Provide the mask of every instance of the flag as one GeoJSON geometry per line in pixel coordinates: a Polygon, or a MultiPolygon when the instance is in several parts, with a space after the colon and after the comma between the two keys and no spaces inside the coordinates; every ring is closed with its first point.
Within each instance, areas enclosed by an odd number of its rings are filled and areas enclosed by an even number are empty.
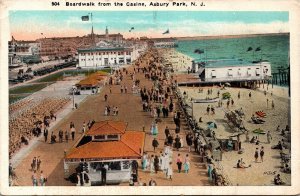
{"type": "Polygon", "coordinates": [[[87,15],[85,16],[83,16],[81,17],[82,21],[89,21],[89,16],[87,15]]]}
{"type": "Polygon", "coordinates": [[[257,47],[255,51],[260,51],[262,49],[259,47],[257,47]]]}
{"type": "Polygon", "coordinates": [[[252,47],[248,47],[247,52],[250,51],[254,50],[253,49],[252,47]]]}
{"type": "Polygon", "coordinates": [[[169,34],[169,29],[168,29],[163,33],[161,34],[169,34]]]}

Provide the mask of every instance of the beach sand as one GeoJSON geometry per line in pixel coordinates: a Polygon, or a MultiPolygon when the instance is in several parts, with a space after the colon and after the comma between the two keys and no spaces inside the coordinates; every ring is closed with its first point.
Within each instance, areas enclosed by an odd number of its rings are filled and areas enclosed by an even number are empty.
{"type": "MultiPolygon", "coordinates": [[[[245,115],[244,125],[249,132],[250,139],[258,135],[251,132],[258,128],[262,129],[266,131],[270,131],[273,138],[271,144],[267,144],[267,140],[266,135],[259,135],[260,145],[251,144],[245,142],[245,134],[241,135],[242,147],[245,150],[243,154],[240,154],[236,151],[227,152],[223,153],[223,160],[220,162],[225,172],[233,185],[272,185],[274,176],[273,172],[280,173],[282,180],[289,185],[291,184],[291,175],[280,172],[281,161],[279,150],[275,150],[271,149],[271,146],[276,145],[283,137],[275,130],[279,124],[281,129],[283,129],[289,124],[289,113],[290,101],[288,95],[288,89],[286,88],[275,86],[273,88],[269,85],[266,97],[264,94],[264,88],[267,89],[266,85],[258,90],[254,90],[239,88],[226,87],[226,90],[222,90],[218,87],[213,87],[213,94],[209,96],[212,98],[217,97],[217,92],[220,91],[220,96],[225,92],[229,92],[235,103],[227,108],[225,99],[223,102],[223,107],[218,107],[218,102],[214,103],[193,103],[193,113],[196,120],[202,117],[203,123],[200,123],[200,127],[207,129],[207,121],[214,121],[218,126],[218,128],[214,130],[217,138],[227,138],[235,133],[227,124],[227,119],[224,117],[225,111],[243,108],[245,115]],[[264,124],[253,124],[251,121],[251,116],[257,111],[264,111],[267,115],[264,124]],[[255,147],[261,148],[263,145],[265,150],[264,162],[255,163],[254,160],[255,147]],[[240,169],[234,168],[241,157],[247,165],[251,163],[252,167],[245,169],[240,169]],[[206,107],[209,105],[213,105],[216,112],[214,115],[206,115],[206,107]],[[271,109],[271,103],[274,99],[275,108],[271,109]],[[237,97],[239,90],[241,95],[240,99],[237,97]],[[251,97],[248,96],[249,92],[253,93],[251,97]],[[267,108],[267,99],[269,99],[269,103],[267,108]],[[271,91],[273,95],[271,97],[271,91]]],[[[181,93],[186,92],[188,96],[187,101],[191,98],[204,99],[208,96],[207,93],[208,87],[203,87],[203,93],[198,92],[199,87],[179,87],[181,93]]]]}

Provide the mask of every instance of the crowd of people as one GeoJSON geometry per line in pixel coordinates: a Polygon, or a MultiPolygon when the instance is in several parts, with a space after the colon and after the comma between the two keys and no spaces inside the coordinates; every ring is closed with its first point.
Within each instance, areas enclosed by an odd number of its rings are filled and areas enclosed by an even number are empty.
{"type": "MultiPolygon", "coordinates": [[[[39,137],[41,134],[43,129],[48,129],[50,122],[55,120],[55,115],[54,114],[58,112],[66,103],[70,101],[70,99],[65,97],[60,98],[47,98],[33,104],[32,107],[28,108],[18,115],[17,115],[9,120],[9,153],[10,157],[18,150],[23,146],[21,145],[27,145],[33,137],[39,137]]],[[[16,103],[19,105],[23,102],[21,101],[16,103]]]]}

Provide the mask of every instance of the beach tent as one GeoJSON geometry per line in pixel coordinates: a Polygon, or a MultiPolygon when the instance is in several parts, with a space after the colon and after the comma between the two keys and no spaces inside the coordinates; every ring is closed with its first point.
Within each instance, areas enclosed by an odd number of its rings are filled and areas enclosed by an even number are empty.
{"type": "Polygon", "coordinates": [[[206,124],[208,124],[208,128],[210,129],[214,128],[217,128],[217,124],[215,122],[211,122],[211,121],[206,124]]]}

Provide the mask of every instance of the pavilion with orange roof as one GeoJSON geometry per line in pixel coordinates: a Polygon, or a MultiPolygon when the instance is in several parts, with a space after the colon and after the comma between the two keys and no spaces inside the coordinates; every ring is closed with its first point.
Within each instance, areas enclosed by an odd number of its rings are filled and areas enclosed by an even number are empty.
{"type": "Polygon", "coordinates": [[[91,128],[84,134],[73,148],[65,154],[64,165],[65,173],[69,174],[71,168],[78,167],[79,164],[85,164],[87,168],[86,169],[85,175],[88,175],[91,184],[101,181],[101,171],[105,165],[107,169],[106,176],[106,182],[122,182],[130,180],[132,169],[131,165],[134,160],[141,159],[143,153],[145,133],[141,131],[131,131],[127,130],[127,123],[120,121],[101,121],[93,124],[91,128]]]}

